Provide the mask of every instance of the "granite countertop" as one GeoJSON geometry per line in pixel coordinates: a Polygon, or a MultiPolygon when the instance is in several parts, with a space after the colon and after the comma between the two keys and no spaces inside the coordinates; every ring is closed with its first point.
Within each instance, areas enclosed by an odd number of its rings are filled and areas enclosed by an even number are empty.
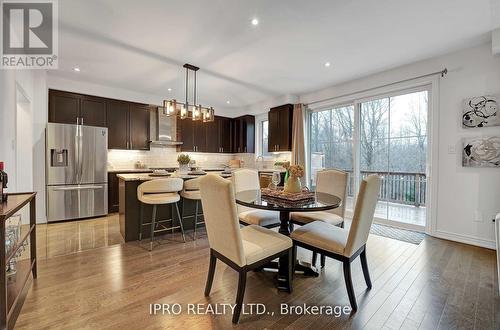
{"type": "MultiPolygon", "coordinates": [[[[156,176],[152,177],[147,173],[131,173],[129,174],[118,174],[117,177],[125,181],[146,181],[155,179],[174,178],[190,179],[200,177],[200,175],[195,175],[179,174],[173,173],[169,176],[156,176]]],[[[210,172],[213,173],[220,174],[223,178],[228,178],[232,176],[229,174],[222,174],[222,172],[210,172]]]]}
{"type": "Polygon", "coordinates": [[[146,173],[151,172],[154,170],[148,169],[139,169],[136,168],[132,169],[108,169],[108,173],[118,173],[129,172],[146,173]]]}
{"type": "MultiPolygon", "coordinates": [[[[155,169],[159,169],[158,168],[154,167],[156,168],[149,168],[139,169],[135,168],[131,169],[108,169],[108,173],[121,173],[128,172],[147,173],[151,172],[155,169]]],[[[207,172],[221,172],[225,169],[224,168],[218,167],[204,167],[201,169],[207,172]]],[[[166,166],[168,167],[162,167],[165,168],[172,169],[176,169],[179,167],[170,167],[166,166]]]]}

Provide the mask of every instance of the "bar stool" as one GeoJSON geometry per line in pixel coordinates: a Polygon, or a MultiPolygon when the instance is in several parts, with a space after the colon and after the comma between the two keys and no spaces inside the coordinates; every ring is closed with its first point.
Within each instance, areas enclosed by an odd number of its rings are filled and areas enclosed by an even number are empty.
{"type": "MultiPolygon", "coordinates": [[[[191,200],[195,201],[195,215],[185,216],[184,211],[185,213],[185,201],[183,201],[182,206],[182,219],[195,217],[194,223],[194,227],[193,240],[197,240],[196,239],[197,226],[200,224],[204,224],[204,220],[202,221],[198,221],[199,202],[201,201],[201,197],[199,185],[200,178],[193,178],[195,179],[186,180],[184,183],[184,187],[180,194],[184,200],[191,200]]],[[[204,217],[202,212],[201,216],[204,217]]]]}
{"type": "Polygon", "coordinates": [[[153,246],[154,234],[160,232],[180,228],[182,233],[183,241],[186,241],[181,217],[179,213],[178,202],[180,199],[178,192],[183,189],[183,180],[179,178],[169,178],[165,179],[156,179],[140,184],[137,189],[137,195],[138,199],[141,203],[140,208],[139,233],[139,241],[142,241],[142,229],[144,225],[151,225],[151,231],[150,252],[153,246]],[[156,220],[157,206],[171,204],[172,206],[172,218],[158,221],[156,220]],[[152,216],[151,223],[143,223],[144,213],[144,204],[153,205],[152,216]],[[174,203],[179,221],[179,226],[173,226],[174,211],[173,209],[174,203]],[[171,227],[166,227],[163,223],[166,222],[172,222],[171,227]],[[157,224],[161,224],[162,229],[155,229],[157,224]]]}

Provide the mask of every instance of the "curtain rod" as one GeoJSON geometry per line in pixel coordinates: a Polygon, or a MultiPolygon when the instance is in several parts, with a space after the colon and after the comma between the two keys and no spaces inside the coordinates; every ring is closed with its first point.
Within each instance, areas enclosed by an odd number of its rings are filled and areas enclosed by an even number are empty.
{"type": "Polygon", "coordinates": [[[423,75],[394,82],[362,90],[332,97],[327,98],[311,102],[304,104],[306,106],[327,101],[336,99],[353,95],[366,92],[385,87],[417,79],[433,76],[438,74],[442,77],[444,77],[448,72],[447,68],[444,68],[443,70],[423,75]]]}

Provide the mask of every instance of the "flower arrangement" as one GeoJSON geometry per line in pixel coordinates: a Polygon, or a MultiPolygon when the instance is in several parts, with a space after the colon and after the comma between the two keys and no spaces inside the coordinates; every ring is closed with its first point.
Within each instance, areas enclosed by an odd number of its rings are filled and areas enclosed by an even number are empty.
{"type": "Polygon", "coordinates": [[[304,167],[300,165],[290,165],[289,168],[290,176],[293,177],[302,178],[304,175],[304,167]]]}
{"type": "Polygon", "coordinates": [[[182,165],[186,165],[190,163],[191,160],[189,155],[187,154],[179,154],[177,158],[177,162],[182,165]]]}

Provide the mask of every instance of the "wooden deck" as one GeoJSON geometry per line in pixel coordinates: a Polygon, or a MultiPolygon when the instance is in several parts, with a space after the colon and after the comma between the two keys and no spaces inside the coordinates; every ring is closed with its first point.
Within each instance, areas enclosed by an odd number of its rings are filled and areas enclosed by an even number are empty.
{"type": "MultiPolygon", "coordinates": [[[[496,290],[495,251],[428,237],[419,246],[371,235],[367,245],[368,260],[374,288],[366,290],[359,261],[353,262],[353,280],[359,307],[358,312],[352,316],[280,315],[280,304],[303,305],[347,305],[348,300],[343,278],[341,264],[328,259],[326,267],[319,278],[294,277],[294,293],[276,292],[273,274],[267,272],[251,273],[247,281],[245,303],[264,303],[267,310],[275,315],[242,315],[238,328],[301,329],[341,328],[356,329],[366,328],[375,329],[453,329],[457,328],[478,329],[500,329],[500,299],[496,290]]],[[[110,328],[118,329],[211,328],[232,328],[230,315],[149,315],[150,303],[179,303],[185,306],[189,303],[234,303],[237,281],[236,272],[219,262],[210,298],[205,298],[203,293],[208,266],[208,243],[205,237],[197,241],[184,244],[166,240],[151,253],[134,243],[122,244],[44,259],[39,262],[38,278],[31,288],[16,325],[20,329],[85,329],[110,328]]],[[[299,251],[302,258],[309,258],[310,253],[299,251]]]]}

